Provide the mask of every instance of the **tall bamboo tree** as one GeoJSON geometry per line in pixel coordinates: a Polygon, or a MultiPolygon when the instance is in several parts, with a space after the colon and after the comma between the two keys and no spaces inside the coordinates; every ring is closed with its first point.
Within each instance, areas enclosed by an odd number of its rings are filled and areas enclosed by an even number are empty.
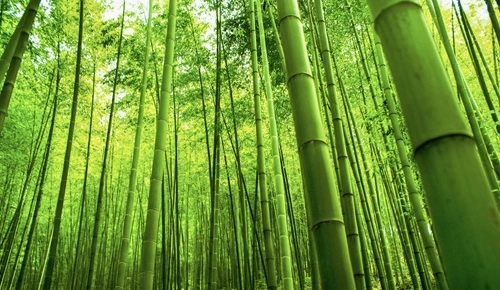
{"type": "Polygon", "coordinates": [[[309,229],[312,235],[316,248],[322,285],[324,289],[355,289],[354,278],[350,260],[341,209],[332,167],[329,159],[328,146],[325,140],[325,136],[316,95],[316,90],[307,54],[298,5],[295,0],[278,0],[278,18],[287,71],[287,84],[291,102],[304,187],[309,229]]]}
{"type": "Polygon", "coordinates": [[[479,155],[484,168],[492,190],[498,191],[498,185],[497,178],[500,178],[500,160],[499,160],[495,150],[491,144],[491,141],[484,127],[479,125],[480,115],[470,89],[461,70],[445,29],[444,23],[440,9],[436,2],[434,2],[427,0],[429,8],[435,22],[444,45],[444,47],[450,61],[452,69],[457,85],[458,94],[462,101],[472,130],[473,136],[478,147],[479,155]],[[490,166],[493,165],[494,173],[496,173],[496,179],[490,166]]]}
{"type": "Polygon", "coordinates": [[[108,157],[110,149],[110,144],[112,128],[114,116],[118,82],[119,77],[120,61],[122,50],[122,45],[125,16],[125,7],[126,1],[124,0],[123,3],[120,30],[117,53],[116,64],[114,71],[114,76],[111,101],[104,147],[103,160],[101,168],[101,173],[99,181],[99,186],[96,205],[96,209],[94,217],[95,221],[94,222],[93,232],[91,241],[90,258],[86,286],[87,290],[92,288],[94,280],[93,280],[95,265],[95,261],[97,253],[97,245],[99,238],[100,225],[103,205],[102,204],[103,197],[106,191],[105,186],[108,164],[108,157]]]}
{"type": "Polygon", "coordinates": [[[75,254],[72,271],[73,277],[72,288],[76,287],[77,283],[83,284],[84,276],[76,275],[75,274],[79,265],[82,246],[83,246],[81,241],[84,234],[83,229],[84,220],[86,205],[88,191],[89,171],[90,150],[91,150],[93,125],[95,101],[96,72],[96,65],[94,62],[93,69],[92,86],[91,107],[89,127],[87,141],[86,158],[82,189],[80,204],[80,208],[78,226],[76,244],[75,254]]]}
{"type": "Polygon", "coordinates": [[[441,60],[424,19],[420,4],[416,1],[377,1],[368,0],[376,30],[380,37],[388,63],[392,73],[407,126],[415,159],[420,171],[444,266],[450,288],[455,289],[491,289],[500,288],[498,274],[500,267],[498,263],[500,252],[500,215],[495,205],[484,170],[478,157],[475,143],[459,109],[441,60]]]}
{"type": "Polygon", "coordinates": [[[222,40],[221,1],[217,1],[215,9],[216,19],[216,67],[215,84],[214,121],[213,144],[213,151],[210,172],[210,196],[211,202],[210,215],[209,242],[207,264],[207,289],[217,289],[220,282],[218,278],[219,256],[219,244],[221,240],[219,231],[220,225],[219,211],[220,171],[220,159],[221,131],[222,127],[221,116],[221,90],[222,40]]]}
{"type": "Polygon", "coordinates": [[[314,0],[317,21],[320,49],[325,71],[328,98],[333,122],[335,139],[336,157],[338,159],[340,180],[340,190],[344,206],[344,218],[346,225],[347,236],[349,247],[350,256],[355,277],[356,289],[360,290],[366,288],[364,277],[362,262],[360,243],[355,214],[354,193],[349,172],[349,162],[347,154],[344,136],[342,119],[334,85],[334,73],[331,61],[329,45],[323,9],[321,0],[314,0]]]}
{"type": "Polygon", "coordinates": [[[257,2],[256,9],[259,31],[259,37],[261,53],[265,93],[267,98],[267,103],[271,142],[271,149],[273,165],[274,185],[276,192],[276,198],[277,224],[279,236],[280,256],[283,284],[283,288],[287,290],[293,288],[292,263],[290,245],[288,234],[286,210],[285,194],[279,150],[279,139],[276,121],[273,92],[272,90],[267,51],[261,5],[257,2]]]}
{"type": "Polygon", "coordinates": [[[255,122],[256,130],[257,166],[259,181],[258,180],[261,205],[262,222],[262,226],[264,233],[264,240],[266,260],[267,280],[268,289],[277,289],[277,282],[275,266],[275,254],[271,225],[269,204],[270,202],[267,187],[264,150],[263,140],[262,117],[261,109],[259,67],[257,57],[257,47],[256,24],[255,18],[256,14],[254,0],[249,1],[251,33],[251,52],[252,68],[253,84],[254,106],[255,122]]]}
{"type": "Polygon", "coordinates": [[[163,70],[159,108],[157,119],[154,156],[151,176],[145,229],[142,242],[139,281],[139,288],[146,290],[153,288],[157,238],[158,234],[158,223],[160,214],[162,179],[165,164],[167,125],[170,97],[172,89],[173,59],[174,53],[175,37],[177,5],[177,0],[170,0],[169,5],[167,33],[163,70]]]}
{"type": "Polygon", "coordinates": [[[141,83],[141,89],[139,99],[139,106],[135,136],[132,163],[130,172],[124,220],[120,250],[118,259],[117,272],[116,289],[124,289],[125,279],[127,275],[127,267],[129,256],[129,248],[132,226],[132,218],[134,206],[134,195],[136,194],[137,174],[137,169],[139,161],[139,157],[143,127],[144,111],[144,107],[147,84],[147,72],[149,60],[149,51],[151,39],[151,26],[153,6],[153,1],[149,0],[147,25],[146,30],[146,36],[144,54],[144,59],[141,83]]]}
{"type": "Polygon", "coordinates": [[[24,275],[28,264],[31,251],[32,251],[33,239],[39,216],[39,211],[44,191],[44,187],[47,175],[47,171],[53,138],[57,109],[61,76],[60,72],[61,68],[60,63],[60,56],[59,45],[58,47],[57,67],[56,80],[56,84],[54,96],[51,120],[44,154],[42,166],[40,170],[39,183],[37,192],[35,205],[33,211],[33,216],[29,230],[25,249],[24,256],[17,280],[15,289],[20,290],[27,279],[24,275]]]}
{"type": "Polygon", "coordinates": [[[53,230],[50,243],[50,247],[48,253],[48,258],[46,262],[47,267],[43,279],[43,289],[47,290],[51,289],[52,277],[56,261],[57,249],[59,237],[65,195],[68,178],[70,161],[73,142],[74,130],[75,130],[79,91],[80,85],[80,74],[82,54],[83,32],[84,0],[80,0],[78,38],[76,62],[75,75],[73,86],[73,95],[71,109],[70,123],[69,127],[64,160],[62,175],[60,184],[58,197],[53,225],[53,230]]]}
{"type": "Polygon", "coordinates": [[[389,82],[388,74],[385,61],[380,43],[376,34],[375,40],[377,57],[385,96],[394,136],[396,140],[397,149],[405,179],[409,197],[417,223],[428,258],[439,289],[448,289],[448,285],[440,262],[438,253],[434,245],[434,241],[432,236],[428,229],[429,227],[422,204],[421,197],[417,189],[408,158],[403,138],[399,124],[398,115],[389,82]]]}

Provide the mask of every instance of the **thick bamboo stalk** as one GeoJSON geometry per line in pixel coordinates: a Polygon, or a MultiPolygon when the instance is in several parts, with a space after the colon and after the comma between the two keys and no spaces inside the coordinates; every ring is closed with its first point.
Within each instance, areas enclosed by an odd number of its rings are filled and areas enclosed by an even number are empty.
{"type": "Polygon", "coordinates": [[[369,0],[368,3],[390,68],[395,82],[410,138],[416,162],[420,170],[428,204],[442,255],[443,266],[447,275],[450,289],[493,289],[500,288],[499,270],[500,246],[500,215],[495,205],[485,173],[477,154],[477,148],[458,107],[441,60],[424,19],[421,7],[417,1],[381,1],[377,2],[369,0]]]}
{"type": "Polygon", "coordinates": [[[333,80],[334,80],[334,73],[330,54],[330,50],[326,28],[326,24],[321,0],[315,0],[315,10],[319,35],[319,41],[321,54],[325,71],[326,82],[328,94],[327,94],[330,106],[334,129],[336,156],[338,160],[340,177],[340,189],[344,206],[344,218],[351,262],[352,263],[356,286],[358,290],[366,288],[364,277],[361,249],[355,211],[354,193],[349,172],[349,162],[346,149],[342,119],[333,80]]]}
{"type": "Polygon", "coordinates": [[[416,187],[403,138],[399,124],[399,120],[389,81],[387,69],[380,42],[377,35],[375,35],[376,51],[384,93],[395,140],[405,179],[405,182],[408,194],[422,239],[429,261],[438,285],[439,289],[448,289],[448,285],[440,262],[438,253],[434,245],[434,241],[428,229],[428,224],[423,207],[421,197],[416,187]]]}
{"type": "Polygon", "coordinates": [[[308,222],[316,249],[322,285],[324,289],[355,289],[354,279],[348,252],[347,240],[345,236],[345,229],[338,197],[336,195],[337,190],[331,163],[329,159],[328,146],[324,138],[324,131],[316,95],[316,90],[307,54],[298,5],[295,0],[279,0],[278,5],[278,18],[287,71],[287,84],[291,102],[302,173],[302,177],[305,190],[305,200],[308,218],[308,222]]]}

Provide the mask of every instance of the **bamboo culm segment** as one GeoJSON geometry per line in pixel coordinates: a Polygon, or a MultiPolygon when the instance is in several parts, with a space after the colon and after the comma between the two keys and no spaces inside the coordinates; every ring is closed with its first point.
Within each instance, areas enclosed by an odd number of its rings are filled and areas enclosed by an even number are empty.
{"type": "Polygon", "coordinates": [[[177,0],[170,0],[166,43],[164,64],[159,109],[159,113],[157,119],[157,128],[155,140],[155,147],[149,194],[146,221],[141,251],[141,255],[139,281],[140,289],[147,290],[153,288],[157,238],[158,234],[158,225],[160,214],[162,179],[164,172],[165,164],[165,160],[167,124],[170,96],[172,88],[173,60],[174,52],[177,4],[177,0]]]}
{"type": "Polygon", "coordinates": [[[119,256],[117,266],[117,276],[115,289],[124,289],[127,270],[129,247],[131,237],[132,225],[132,219],[134,204],[134,196],[136,192],[137,176],[137,168],[139,163],[139,159],[144,116],[144,107],[147,83],[147,73],[149,58],[149,50],[151,38],[151,28],[153,5],[153,1],[149,0],[147,27],[145,44],[143,69],[141,83],[141,88],[139,100],[139,106],[135,136],[133,154],[128,187],[122,234],[119,256]]]}
{"type": "Polygon", "coordinates": [[[287,226],[286,218],[285,188],[284,188],[281,164],[279,154],[279,140],[275,114],[273,93],[272,91],[267,52],[262,13],[260,5],[256,5],[256,10],[259,30],[260,42],[264,80],[265,92],[267,99],[268,114],[270,126],[271,144],[271,149],[273,164],[273,179],[276,192],[276,200],[277,222],[279,241],[279,245],[281,254],[280,258],[283,283],[283,289],[288,290],[293,289],[292,265],[290,245],[287,226]]]}
{"type": "Polygon", "coordinates": [[[257,45],[255,7],[254,0],[249,0],[250,10],[251,36],[251,48],[252,68],[253,84],[254,108],[256,131],[257,163],[259,180],[258,182],[261,201],[262,227],[264,235],[264,243],[267,277],[267,285],[268,289],[277,289],[277,283],[275,261],[275,255],[271,225],[270,215],[269,196],[267,186],[265,164],[262,117],[260,97],[260,87],[259,70],[257,54],[257,45]]]}
{"type": "Polygon", "coordinates": [[[427,200],[450,289],[500,289],[500,280],[498,276],[500,269],[500,215],[490,192],[488,181],[478,156],[476,146],[457,104],[448,78],[429,30],[426,25],[419,2],[407,1],[369,1],[369,4],[377,33],[379,34],[389,67],[392,73],[407,126],[415,159],[420,171],[427,200]]]}
{"type": "Polygon", "coordinates": [[[278,0],[278,16],[281,38],[284,51],[287,74],[287,84],[290,97],[302,172],[302,178],[305,191],[305,201],[309,227],[316,247],[322,287],[326,289],[355,289],[354,279],[347,244],[343,219],[331,162],[329,157],[328,146],[324,139],[325,135],[316,95],[316,90],[309,63],[298,5],[295,0],[278,0]]]}

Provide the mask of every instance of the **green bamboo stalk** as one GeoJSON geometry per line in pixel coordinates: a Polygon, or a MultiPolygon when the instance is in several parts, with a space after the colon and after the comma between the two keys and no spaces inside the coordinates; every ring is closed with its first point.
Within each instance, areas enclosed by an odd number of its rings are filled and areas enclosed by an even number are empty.
{"type": "Polygon", "coordinates": [[[181,286],[181,248],[180,244],[182,243],[181,238],[181,231],[179,205],[179,160],[178,129],[179,109],[177,103],[177,98],[175,92],[175,88],[173,85],[172,93],[173,97],[174,119],[174,156],[175,154],[174,163],[174,190],[172,190],[174,197],[172,209],[176,217],[172,219],[174,224],[173,228],[175,229],[174,236],[175,269],[175,284],[179,289],[181,286]]]}
{"type": "MultiPolygon", "coordinates": [[[[365,193],[358,195],[360,197],[355,204],[356,218],[358,226],[361,248],[362,259],[365,276],[364,278],[367,289],[372,289],[373,285],[371,277],[370,263],[369,258],[368,248],[366,238],[366,233],[362,223],[363,218],[361,206],[361,201],[364,197],[365,193]]],[[[347,127],[349,128],[350,136],[345,132],[345,128],[343,126],[344,132],[346,147],[348,155],[348,159],[350,160],[351,170],[358,189],[358,194],[364,190],[358,169],[359,165],[357,164],[358,160],[357,156],[354,156],[353,148],[350,146],[348,135],[353,141],[354,139],[349,117],[346,106],[344,106],[346,113],[347,127]]]]}
{"type": "Polygon", "coordinates": [[[386,65],[380,41],[375,34],[375,47],[383,88],[385,98],[396,144],[404,176],[408,194],[413,211],[426,252],[431,267],[439,289],[448,289],[448,285],[439,259],[439,255],[434,245],[434,241],[428,229],[429,225],[422,204],[421,197],[416,187],[403,138],[399,124],[399,116],[397,112],[391,89],[386,65]]]}
{"type": "Polygon", "coordinates": [[[78,225],[76,245],[74,263],[73,261],[72,274],[73,272],[72,279],[73,279],[71,287],[75,289],[78,282],[78,285],[83,284],[84,277],[74,274],[77,273],[77,266],[81,265],[80,260],[80,254],[82,246],[81,242],[83,234],[83,227],[88,189],[89,165],[92,135],[93,122],[94,110],[95,98],[96,76],[96,64],[94,63],[93,67],[92,88],[91,107],[88,136],[87,139],[86,158],[81,197],[80,204],[79,220],[78,225]]]}
{"type": "MultiPolygon", "coordinates": [[[[284,182],[286,202],[289,221],[291,229],[291,236],[295,259],[297,268],[297,272],[299,279],[299,289],[304,289],[304,268],[302,254],[302,244],[298,236],[297,224],[297,220],[295,216],[292,197],[291,196],[289,180],[288,179],[286,167],[281,146],[280,147],[280,156],[282,173],[284,182]]],[[[308,246],[305,247],[309,248],[308,246]]]]}
{"type": "MultiPolygon", "coordinates": [[[[33,21],[36,15],[40,1],[38,0],[31,0],[28,4],[25,11],[21,17],[2,54],[0,58],[0,84],[3,84],[6,72],[9,68],[13,56],[17,46],[19,38],[23,30],[26,32],[26,25],[33,21]],[[29,19],[27,24],[26,19],[29,19]]],[[[4,1],[2,1],[2,13],[4,8],[4,1]]]]}
{"type": "MultiPolygon", "coordinates": [[[[395,289],[396,285],[395,285],[389,249],[389,241],[386,232],[382,223],[381,210],[380,206],[375,199],[379,192],[374,188],[370,178],[367,178],[366,182],[368,185],[369,193],[372,204],[375,218],[374,223],[380,236],[381,250],[381,255],[384,266],[385,275],[384,276],[387,280],[387,286],[390,289],[395,289]]],[[[360,58],[358,69],[358,73],[360,77],[360,82],[362,83],[361,71],[359,67],[361,67],[368,86],[371,98],[375,108],[379,107],[378,106],[375,90],[367,63],[365,50],[360,38],[351,13],[349,19],[351,24],[351,28],[355,37],[356,44],[360,58]]],[[[344,101],[351,112],[349,99],[347,96],[343,83],[339,76],[339,82],[344,101]]],[[[367,161],[364,154],[363,147],[360,146],[360,151],[367,176],[370,167],[367,165],[367,161]]],[[[378,122],[379,131],[368,129],[376,139],[383,130],[382,123],[378,122]]],[[[387,141],[386,136],[382,136],[383,142],[387,150],[387,141]]],[[[364,93],[363,98],[365,106],[366,108],[366,103],[364,93]]],[[[354,118],[351,118],[354,125],[356,123],[354,118]]],[[[335,67],[337,65],[334,58],[335,67]]],[[[363,121],[368,119],[363,117],[363,121]]],[[[363,110],[360,114],[364,115],[363,110]]],[[[372,126],[372,124],[367,124],[368,126],[372,126]]]]}
{"type": "Polygon", "coordinates": [[[274,12],[273,7],[274,6],[270,4],[269,5],[268,0],[264,0],[264,4],[267,8],[268,13],[271,24],[273,30],[273,34],[275,38],[276,44],[280,57],[281,65],[282,63],[283,72],[286,72],[286,67],[284,54],[282,45],[278,29],[276,25],[274,12]]]}
{"type": "Polygon", "coordinates": [[[39,215],[39,211],[44,191],[44,185],[46,181],[48,165],[53,138],[53,134],[55,125],[55,121],[57,113],[58,101],[61,77],[60,72],[60,56],[58,50],[58,61],[56,79],[56,85],[53,102],[52,115],[44,154],[39,176],[39,183],[36,198],[36,202],[33,211],[33,216],[31,224],[29,228],[23,259],[15,287],[16,290],[22,289],[23,284],[28,280],[25,274],[31,252],[31,248],[33,244],[33,239],[39,215]]]}
{"type": "MultiPolygon", "coordinates": [[[[499,22],[494,9],[493,4],[491,0],[484,0],[484,1],[486,5],[489,16],[491,21],[492,27],[495,33],[498,42],[500,45],[500,27],[499,22]]],[[[497,4],[498,2],[498,0],[497,0],[497,4]]]]}
{"type": "Polygon", "coordinates": [[[311,232],[312,239],[316,246],[322,285],[324,289],[355,289],[355,284],[349,254],[339,199],[335,194],[337,192],[331,164],[329,160],[328,146],[324,138],[324,131],[316,95],[316,90],[309,63],[298,5],[295,0],[278,0],[278,18],[287,72],[287,84],[291,102],[301,166],[309,228],[311,232]]]}
{"type": "Polygon", "coordinates": [[[328,94],[327,94],[330,105],[330,109],[333,122],[337,157],[339,166],[340,180],[340,189],[342,196],[344,207],[344,218],[351,262],[352,263],[356,287],[358,290],[366,288],[364,277],[363,267],[359,237],[356,220],[354,196],[354,192],[352,188],[351,178],[349,172],[349,162],[346,149],[342,119],[334,85],[334,73],[330,54],[330,50],[326,28],[326,24],[321,0],[314,0],[319,36],[320,50],[325,70],[325,74],[328,94]]]}
{"type": "MultiPolygon", "coordinates": [[[[22,214],[27,203],[25,198],[34,173],[36,170],[35,166],[37,162],[38,154],[42,152],[41,147],[43,138],[50,114],[49,111],[49,98],[48,96],[45,102],[41,120],[38,130],[33,125],[31,132],[33,136],[30,143],[29,159],[27,163],[26,173],[23,178],[22,184],[17,203],[16,209],[13,215],[10,219],[9,225],[7,231],[4,236],[1,243],[2,253],[0,261],[0,288],[8,288],[16,269],[16,265],[19,257],[19,247],[15,247],[16,241],[16,237],[23,227],[21,222],[22,214]],[[9,267],[11,256],[16,253],[14,257],[14,267],[9,267]]],[[[22,245],[27,227],[25,225],[21,235],[21,245],[22,245]]],[[[34,199],[32,199],[27,220],[30,220],[34,199]]],[[[49,96],[52,88],[52,82],[53,76],[51,76],[49,88],[49,96]]],[[[60,79],[56,77],[56,88],[59,89],[60,79]]],[[[35,120],[35,113],[32,118],[35,120]]],[[[59,43],[57,49],[59,52],[59,43]]]]}
{"type": "Polygon", "coordinates": [[[441,60],[424,19],[422,9],[417,1],[376,1],[368,0],[369,7],[395,82],[408,130],[416,162],[419,167],[445,270],[450,288],[455,289],[500,288],[498,276],[500,269],[498,262],[500,253],[500,214],[496,208],[484,170],[477,155],[476,146],[458,107],[441,60]]]}
{"type": "MultiPolygon", "coordinates": [[[[497,179],[500,179],[500,161],[484,127],[479,125],[480,114],[471,92],[463,75],[455,55],[452,49],[445,27],[442,15],[439,6],[436,1],[427,0],[432,15],[443,41],[444,47],[450,60],[457,85],[458,92],[463,102],[466,113],[479,151],[479,155],[487,176],[492,192],[498,192],[498,183],[497,179]],[[492,164],[496,179],[491,169],[492,164]]],[[[500,200],[496,202],[500,207],[500,200]]]]}
{"type": "MultiPolygon", "coordinates": [[[[463,26],[465,30],[469,32],[472,38],[473,42],[477,49],[482,62],[485,69],[488,75],[491,84],[493,88],[498,100],[500,101],[500,90],[498,86],[498,83],[490,69],[489,65],[485,58],[484,54],[478,41],[471,27],[465,12],[462,13],[462,17],[459,17],[458,12],[455,5],[453,5],[453,9],[456,15],[458,20],[464,24],[461,27],[463,26]]],[[[496,46],[493,40],[493,49],[494,65],[496,68],[496,46]]]]}
{"type": "MultiPolygon", "coordinates": [[[[238,233],[241,229],[241,234],[243,242],[242,256],[243,262],[242,269],[237,269],[243,271],[238,278],[242,280],[242,284],[246,286],[240,285],[241,289],[248,287],[247,283],[249,275],[249,269],[247,231],[246,210],[244,200],[244,189],[246,192],[244,175],[241,166],[240,149],[237,126],[237,115],[235,112],[235,107],[229,67],[227,63],[227,55],[224,50],[224,46],[222,42],[224,61],[226,69],[231,107],[234,142],[231,138],[229,139],[234,153],[236,164],[236,170],[238,181],[238,200],[239,206],[235,205],[234,208],[236,216],[235,217],[238,227],[237,232],[235,235],[236,239],[239,236],[238,233]]],[[[230,135],[229,131],[228,127],[228,135],[230,135]]],[[[241,261],[238,258],[238,263],[241,261]]]]}
{"type": "MultiPolygon", "coordinates": [[[[309,24],[313,29],[310,30],[310,37],[315,40],[312,43],[312,70],[314,78],[315,85],[316,89],[316,93],[319,97],[318,102],[320,102],[322,106],[326,123],[326,129],[328,133],[328,139],[331,151],[333,162],[335,175],[339,189],[340,197],[342,193],[340,182],[341,181],[339,165],[339,160],[337,157],[337,151],[335,146],[336,144],[334,138],[333,127],[331,124],[331,114],[328,114],[329,111],[328,106],[329,105],[326,98],[327,90],[325,87],[323,79],[321,76],[320,59],[319,61],[321,51],[319,41],[319,37],[317,31],[318,30],[316,22],[313,19],[313,13],[308,13],[308,18],[309,24]]],[[[311,1],[309,0],[308,3],[308,7],[312,7],[311,1]]]]}
{"type": "MultiPolygon", "coordinates": [[[[361,191],[360,199],[369,235],[371,240],[372,249],[377,270],[380,282],[383,289],[387,288],[391,289],[395,288],[394,280],[392,276],[392,268],[389,260],[388,243],[385,232],[382,230],[381,223],[380,210],[375,200],[376,189],[373,184],[372,180],[373,172],[371,174],[368,159],[361,144],[360,133],[350,103],[349,99],[346,94],[343,82],[340,76],[338,67],[334,57],[333,59],[337,74],[340,90],[343,96],[343,100],[345,105],[346,115],[348,112],[352,124],[350,127],[354,128],[354,134],[350,134],[352,138],[355,136],[355,143],[353,139],[353,144],[358,144],[362,163],[365,169],[366,181],[362,183],[364,190],[361,191]],[[372,216],[376,216],[374,220],[372,216]],[[378,237],[377,233],[381,234],[378,237]],[[364,186],[367,185],[368,189],[364,186]]],[[[361,177],[361,166],[358,168],[361,177]]],[[[362,113],[363,119],[367,120],[362,113]]]]}
{"type": "MultiPolygon", "coordinates": [[[[472,31],[469,26],[465,25],[466,19],[465,14],[462,9],[462,15],[464,18],[462,21],[463,25],[460,26],[465,39],[466,44],[474,69],[476,73],[476,77],[479,84],[485,100],[491,117],[497,133],[500,134],[500,123],[493,103],[491,99],[490,93],[486,83],[484,75],[479,62],[478,56],[475,48],[476,42],[475,44],[472,38],[472,31]]],[[[479,52],[480,53],[484,61],[484,57],[480,50],[479,52]]]]}
{"type": "Polygon", "coordinates": [[[3,84],[0,94],[0,133],[3,129],[4,123],[8,108],[22,60],[28,41],[29,36],[37,13],[40,2],[40,0],[31,0],[28,5],[25,12],[21,18],[19,23],[10,40],[0,60],[0,84],[3,84]],[[3,83],[4,79],[5,74],[5,83],[3,83]]]}
{"type": "MultiPolygon", "coordinates": [[[[401,203],[397,201],[396,191],[391,187],[387,171],[386,169],[387,165],[382,159],[374,144],[370,143],[375,160],[379,166],[380,176],[382,180],[383,191],[384,195],[381,194],[378,198],[378,201],[385,196],[388,200],[391,208],[390,212],[395,221],[396,226],[400,239],[403,251],[403,253],[408,270],[412,283],[413,289],[422,289],[421,285],[418,280],[417,260],[412,250],[412,244],[411,233],[407,226],[407,217],[409,213],[403,210],[401,203]]],[[[378,202],[378,209],[380,211],[382,207],[382,203],[378,202]]],[[[375,179],[376,182],[379,179],[375,179]]]]}
{"type": "Polygon", "coordinates": [[[209,290],[217,289],[220,282],[218,278],[219,254],[221,235],[219,231],[219,221],[221,220],[219,216],[219,207],[220,169],[220,160],[221,118],[221,77],[222,51],[221,10],[221,4],[218,0],[216,7],[216,55],[216,76],[215,105],[213,155],[212,163],[210,188],[211,200],[209,244],[207,268],[207,286],[209,290]]]}
{"type": "Polygon", "coordinates": [[[161,201],[160,197],[162,185],[162,180],[166,150],[167,125],[170,97],[172,89],[173,60],[174,52],[176,22],[177,4],[177,0],[170,0],[169,5],[168,22],[163,72],[159,108],[159,112],[157,118],[157,123],[155,141],[155,147],[151,177],[146,222],[141,250],[141,255],[139,279],[140,290],[149,290],[153,288],[157,238],[161,201]]]}
{"type": "Polygon", "coordinates": [[[0,0],[0,30],[2,29],[3,19],[3,17],[5,9],[6,4],[6,0],[0,0]]]}
{"type": "Polygon", "coordinates": [[[71,155],[77,114],[79,90],[80,84],[80,77],[82,53],[83,37],[83,28],[84,0],[80,0],[80,12],[78,34],[78,38],[75,75],[73,86],[73,94],[68,134],[66,145],[61,181],[59,189],[58,197],[53,224],[53,231],[50,240],[50,246],[47,255],[47,259],[43,264],[46,269],[42,273],[40,284],[43,284],[43,290],[51,290],[52,277],[56,262],[57,248],[59,237],[62,214],[68,178],[71,155]]]}
{"type": "Polygon", "coordinates": [[[224,142],[222,142],[222,146],[224,158],[224,161],[228,186],[229,204],[231,213],[231,217],[233,228],[232,228],[234,236],[234,241],[236,256],[236,271],[237,275],[236,278],[238,282],[239,289],[243,289],[243,285],[242,280],[243,278],[241,270],[240,256],[238,232],[238,224],[239,220],[237,219],[237,215],[235,209],[231,187],[231,180],[228,168],[227,156],[225,151],[224,142]]]}
{"type": "Polygon", "coordinates": [[[127,274],[127,267],[129,256],[129,248],[132,226],[132,219],[134,204],[134,196],[136,192],[137,176],[137,169],[139,161],[140,149],[143,127],[144,111],[144,107],[147,84],[147,74],[149,59],[149,51],[151,39],[151,26],[153,6],[153,1],[149,0],[148,15],[146,30],[146,44],[145,42],[143,69],[141,83],[141,88],[139,100],[139,106],[134,144],[133,154],[128,186],[127,197],[124,220],[122,234],[117,270],[117,276],[115,289],[123,289],[125,285],[125,281],[127,274]]]}
{"type": "MultiPolygon", "coordinates": [[[[275,259],[274,246],[272,236],[271,224],[269,206],[269,199],[267,187],[265,167],[265,161],[263,139],[262,118],[260,96],[260,87],[259,70],[257,56],[256,14],[254,0],[250,0],[249,3],[251,38],[251,52],[252,68],[253,84],[254,108],[256,132],[257,162],[259,181],[259,187],[261,206],[262,224],[264,235],[266,262],[268,289],[277,289],[277,281],[275,265],[275,259]]],[[[259,2],[256,6],[260,6],[259,2]]]]}
{"type": "Polygon", "coordinates": [[[261,5],[257,2],[256,9],[257,19],[259,30],[259,37],[260,44],[265,93],[267,98],[267,104],[271,142],[271,149],[273,165],[273,172],[274,176],[273,180],[276,192],[277,222],[279,237],[280,256],[283,284],[283,289],[289,290],[294,288],[292,272],[292,265],[290,245],[288,234],[285,195],[281,165],[279,154],[279,140],[274,105],[274,101],[269,70],[269,66],[262,16],[261,5]]]}
{"type": "Polygon", "coordinates": [[[117,53],[115,72],[114,76],[111,101],[106,134],[102,165],[101,170],[95,215],[95,219],[91,241],[90,258],[86,288],[90,290],[93,286],[94,279],[95,260],[97,253],[97,244],[100,237],[99,233],[99,229],[101,221],[102,203],[103,196],[109,194],[106,194],[105,184],[108,164],[108,162],[112,164],[108,159],[112,127],[114,116],[118,81],[118,77],[122,48],[123,33],[125,17],[125,0],[124,0],[123,4],[120,30],[117,53]]]}

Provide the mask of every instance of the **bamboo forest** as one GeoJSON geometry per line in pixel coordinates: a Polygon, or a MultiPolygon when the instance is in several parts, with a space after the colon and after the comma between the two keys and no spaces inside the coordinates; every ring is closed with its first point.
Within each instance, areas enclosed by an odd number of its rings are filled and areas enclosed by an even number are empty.
{"type": "Polygon", "coordinates": [[[77,0],[0,0],[0,289],[76,289],[175,289],[277,289],[352,290],[377,289],[500,290],[500,0],[77,0]]]}

